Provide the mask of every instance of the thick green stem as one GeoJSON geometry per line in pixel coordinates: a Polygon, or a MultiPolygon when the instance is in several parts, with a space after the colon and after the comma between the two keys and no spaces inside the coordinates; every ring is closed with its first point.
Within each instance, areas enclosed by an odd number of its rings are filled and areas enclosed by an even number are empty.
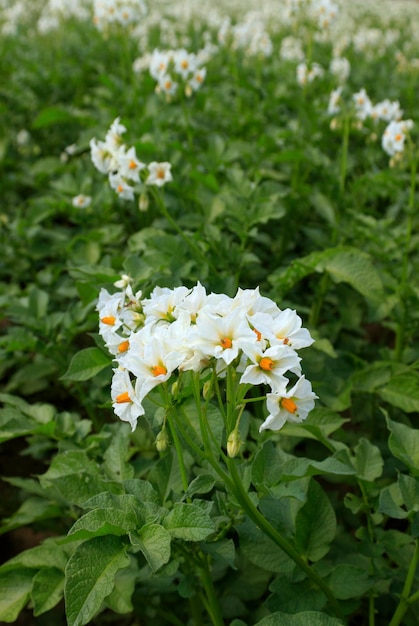
{"type": "Polygon", "coordinates": [[[409,606],[412,602],[413,598],[419,594],[417,593],[410,597],[409,596],[414,579],[419,559],[419,541],[416,539],[414,553],[407,574],[400,600],[389,626],[399,626],[402,622],[402,620],[409,606]]]}

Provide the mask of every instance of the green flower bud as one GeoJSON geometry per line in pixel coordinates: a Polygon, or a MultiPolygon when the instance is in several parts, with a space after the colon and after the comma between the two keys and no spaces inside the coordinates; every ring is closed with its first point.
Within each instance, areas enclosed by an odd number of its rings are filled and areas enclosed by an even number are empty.
{"type": "Polygon", "coordinates": [[[163,428],[158,434],[156,438],[155,443],[157,451],[161,452],[165,451],[169,444],[169,439],[168,434],[166,428],[163,428]]]}
{"type": "Polygon", "coordinates": [[[242,442],[241,442],[239,433],[237,429],[234,429],[230,434],[227,441],[227,452],[229,457],[232,458],[236,457],[239,453],[242,442]]]}

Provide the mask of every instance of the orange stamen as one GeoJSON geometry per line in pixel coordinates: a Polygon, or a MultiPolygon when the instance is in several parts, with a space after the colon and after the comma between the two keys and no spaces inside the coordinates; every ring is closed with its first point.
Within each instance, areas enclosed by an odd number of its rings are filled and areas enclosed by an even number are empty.
{"type": "Polygon", "coordinates": [[[255,332],[258,341],[261,341],[262,337],[262,335],[260,331],[259,332],[256,328],[252,328],[253,332],[255,332]]]}
{"type": "Polygon", "coordinates": [[[136,169],[137,167],[137,165],[136,161],[132,160],[131,160],[128,165],[129,169],[136,169]]]}
{"type": "Polygon", "coordinates": [[[165,375],[167,374],[167,370],[165,366],[163,365],[157,365],[151,367],[151,371],[154,377],[155,376],[156,377],[161,375],[165,375]]]}
{"type": "Polygon", "coordinates": [[[181,66],[183,69],[187,69],[189,65],[188,61],[186,59],[181,62],[181,66]]]}
{"type": "Polygon", "coordinates": [[[129,347],[129,342],[130,341],[126,340],[122,342],[121,342],[118,347],[118,352],[122,353],[127,351],[129,347]]]}
{"type": "Polygon", "coordinates": [[[156,173],[157,178],[162,179],[166,178],[165,177],[165,173],[164,169],[161,168],[157,170],[157,175],[156,173]]]}
{"type": "Polygon", "coordinates": [[[232,341],[230,338],[226,337],[225,337],[220,340],[220,343],[224,350],[232,347],[232,341]]]}
{"type": "Polygon", "coordinates": [[[293,414],[295,414],[298,409],[298,408],[295,402],[290,398],[282,398],[280,402],[281,406],[287,411],[293,414]]]}
{"type": "Polygon", "coordinates": [[[113,316],[106,316],[102,318],[101,319],[102,323],[112,326],[115,324],[116,320],[117,319],[113,316]]]}
{"type": "Polygon", "coordinates": [[[266,371],[271,371],[274,367],[275,364],[273,360],[267,357],[264,357],[260,360],[259,365],[261,368],[262,369],[266,371]]]}
{"type": "Polygon", "coordinates": [[[117,404],[121,403],[124,403],[131,402],[131,400],[127,391],[125,391],[117,396],[115,400],[117,404]]]}
{"type": "Polygon", "coordinates": [[[398,134],[396,134],[394,138],[397,142],[402,140],[402,136],[399,132],[398,134]]]}
{"type": "Polygon", "coordinates": [[[117,187],[117,191],[118,193],[122,193],[124,189],[124,188],[122,185],[118,185],[117,187]]]}

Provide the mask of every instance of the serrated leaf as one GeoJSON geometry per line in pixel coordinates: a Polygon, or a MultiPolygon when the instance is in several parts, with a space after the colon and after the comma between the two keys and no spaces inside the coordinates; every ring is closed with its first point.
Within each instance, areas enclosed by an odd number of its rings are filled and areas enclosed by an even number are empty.
{"type": "Polygon", "coordinates": [[[173,508],[164,520],[164,526],[174,538],[181,539],[188,541],[201,541],[214,532],[215,526],[213,521],[208,514],[199,507],[192,504],[176,503],[173,508]]]}
{"type": "Polygon", "coordinates": [[[31,596],[34,608],[34,617],[38,616],[50,610],[60,602],[64,594],[64,580],[65,582],[64,572],[55,567],[41,569],[35,576],[33,580],[33,586],[31,596]]]}
{"type": "Polygon", "coordinates": [[[33,572],[17,570],[0,575],[0,620],[5,623],[10,623],[15,622],[20,612],[28,602],[32,588],[33,580],[33,572]]]}
{"type": "Polygon", "coordinates": [[[92,347],[80,351],[74,355],[65,374],[59,379],[64,380],[78,381],[77,382],[89,380],[101,371],[112,364],[111,358],[105,354],[100,349],[92,347]]]}
{"type": "Polygon", "coordinates": [[[112,592],[116,573],[130,564],[130,560],[126,552],[126,547],[119,537],[108,536],[106,537],[95,537],[81,544],[70,558],[66,568],[65,597],[66,611],[68,626],[83,626],[89,622],[100,608],[104,599],[112,592]]]}

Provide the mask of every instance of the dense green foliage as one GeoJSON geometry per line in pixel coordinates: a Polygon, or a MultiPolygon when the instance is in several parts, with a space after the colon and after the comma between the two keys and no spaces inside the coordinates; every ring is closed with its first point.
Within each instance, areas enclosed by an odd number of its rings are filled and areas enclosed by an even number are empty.
{"type": "Polygon", "coordinates": [[[344,32],[316,38],[317,26],[301,17],[265,24],[274,45],[271,56],[251,55],[226,43],[211,50],[204,85],[188,99],[181,92],[169,102],[159,93],[147,69],[135,72],[132,64],[139,55],[178,46],[197,53],[205,44],[204,32],[217,44],[216,20],[151,19],[145,43],[120,28],[102,34],[91,22],[67,16],[52,31],[37,32],[35,12],[13,32],[0,34],[0,191],[0,373],[0,441],[3,455],[0,533],[16,542],[16,529],[38,532],[39,543],[32,547],[19,546],[0,567],[0,622],[13,623],[22,612],[41,626],[97,624],[280,626],[414,626],[419,624],[419,343],[419,227],[416,175],[418,156],[418,48],[414,21],[366,11],[350,23],[344,55],[352,67],[342,91],[343,108],[335,117],[327,113],[329,95],[340,83],[328,68],[344,32]],[[280,432],[257,432],[266,411],[261,402],[247,404],[240,433],[243,443],[235,459],[225,453],[228,434],[216,398],[204,399],[213,440],[203,443],[199,404],[190,379],[173,403],[168,447],[155,448],[164,413],[153,393],[145,402],[146,412],[134,433],[114,415],[109,395],[113,363],[98,334],[97,297],[102,286],[110,291],[124,272],[147,295],[156,287],[203,284],[210,291],[234,296],[238,288],[257,288],[283,308],[296,309],[316,342],[302,353],[305,373],[319,399],[304,424],[286,424],[280,432]],[[127,129],[124,139],[144,162],[171,162],[173,181],[159,189],[149,186],[132,201],[119,198],[91,161],[89,140],[102,138],[117,115],[127,129]],[[365,87],[372,101],[399,100],[405,118],[414,122],[402,159],[390,159],[380,144],[386,121],[357,118],[351,97],[365,87]],[[281,41],[295,35],[309,59],[324,66],[325,74],[301,87],[296,80],[297,61],[281,58],[281,41]],[[361,27],[378,28],[395,36],[361,49],[353,43],[361,27]],[[93,198],[88,208],[74,207],[71,200],[80,193],[93,198]]]}

